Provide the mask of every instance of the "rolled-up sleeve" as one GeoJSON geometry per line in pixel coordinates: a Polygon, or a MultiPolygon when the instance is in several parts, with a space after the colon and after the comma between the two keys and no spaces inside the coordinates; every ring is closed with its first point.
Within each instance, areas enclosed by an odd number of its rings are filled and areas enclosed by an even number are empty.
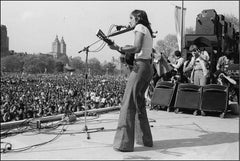
{"type": "Polygon", "coordinates": [[[142,33],[145,34],[147,33],[146,27],[145,27],[141,24],[139,24],[135,26],[134,31],[134,32],[138,32],[137,31],[142,33]]]}

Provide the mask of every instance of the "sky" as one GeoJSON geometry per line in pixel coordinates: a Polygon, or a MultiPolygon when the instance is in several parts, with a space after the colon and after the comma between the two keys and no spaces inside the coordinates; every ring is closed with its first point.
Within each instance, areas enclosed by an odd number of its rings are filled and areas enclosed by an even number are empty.
{"type": "MultiPolygon", "coordinates": [[[[107,61],[111,61],[112,57],[119,58],[119,52],[111,50],[106,45],[100,52],[90,52],[97,49],[101,44],[96,34],[99,28],[100,29],[107,34],[112,24],[119,25],[129,25],[129,14],[135,9],[141,9],[146,11],[153,31],[157,31],[157,36],[154,40],[154,46],[157,40],[163,39],[167,34],[176,34],[174,16],[174,6],[176,5],[181,6],[182,2],[180,1],[1,1],[1,25],[6,25],[9,38],[9,49],[16,52],[39,53],[48,53],[52,51],[52,44],[57,34],[60,39],[63,37],[67,46],[67,55],[73,57],[80,56],[84,61],[86,57],[85,52],[77,53],[85,47],[89,46],[89,59],[95,57],[101,62],[107,61]]],[[[184,1],[184,7],[187,8],[186,15],[185,27],[191,27],[195,28],[196,15],[206,9],[215,9],[218,14],[231,14],[239,19],[239,1],[184,1]]],[[[115,43],[121,46],[133,43],[133,32],[128,32],[111,38],[115,43]]],[[[114,32],[117,28],[114,28],[110,31],[114,32]]]]}

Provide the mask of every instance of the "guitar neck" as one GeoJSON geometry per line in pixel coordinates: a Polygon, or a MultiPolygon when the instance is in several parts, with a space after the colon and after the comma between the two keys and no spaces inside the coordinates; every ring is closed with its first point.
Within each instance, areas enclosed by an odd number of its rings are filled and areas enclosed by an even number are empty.
{"type": "Polygon", "coordinates": [[[110,37],[115,36],[121,34],[122,34],[129,31],[133,30],[135,27],[129,27],[124,30],[119,31],[111,34],[107,36],[110,37]]]}
{"type": "MultiPolygon", "coordinates": [[[[99,29],[96,35],[102,40],[108,44],[108,45],[112,45],[115,43],[105,35],[102,31],[102,30],[99,29]]],[[[117,50],[119,53],[124,54],[126,53],[117,50]]]]}

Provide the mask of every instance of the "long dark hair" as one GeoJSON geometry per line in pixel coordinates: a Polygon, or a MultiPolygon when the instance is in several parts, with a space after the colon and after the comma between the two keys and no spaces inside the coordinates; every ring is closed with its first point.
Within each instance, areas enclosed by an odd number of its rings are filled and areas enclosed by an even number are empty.
{"type": "Polygon", "coordinates": [[[135,24],[141,24],[147,27],[150,32],[151,36],[154,37],[153,32],[151,28],[151,24],[148,19],[148,17],[145,11],[141,10],[135,10],[130,13],[136,18],[136,22],[138,22],[135,24]]]}

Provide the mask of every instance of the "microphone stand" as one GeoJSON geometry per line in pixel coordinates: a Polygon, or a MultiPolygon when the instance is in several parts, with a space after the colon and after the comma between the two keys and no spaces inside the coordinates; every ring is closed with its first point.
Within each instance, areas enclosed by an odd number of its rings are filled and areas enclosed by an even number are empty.
{"type": "MultiPolygon", "coordinates": [[[[97,40],[96,42],[86,47],[77,53],[80,53],[84,51],[85,51],[86,55],[85,66],[86,70],[85,68],[85,101],[84,99],[85,105],[84,104],[85,108],[84,117],[85,122],[84,120],[85,125],[83,131],[84,133],[85,131],[87,135],[87,139],[90,139],[89,129],[90,130],[87,126],[87,118],[86,120],[87,114],[87,91],[88,93],[87,89],[88,75],[88,57],[89,47],[98,42],[97,40]]],[[[101,128],[92,128],[92,130],[97,130],[93,132],[97,132],[104,129],[104,127],[99,127],[101,128]]]]}
{"type": "MultiPolygon", "coordinates": [[[[84,51],[85,51],[86,55],[86,59],[85,63],[86,68],[85,73],[86,71],[85,76],[85,93],[86,91],[85,98],[85,109],[84,107],[85,111],[84,113],[85,121],[84,120],[85,124],[83,131],[84,133],[85,131],[87,135],[87,139],[90,139],[89,128],[87,126],[87,122],[86,124],[87,120],[86,118],[87,112],[87,89],[88,73],[88,57],[89,47],[90,47],[100,41],[103,41],[101,40],[97,40],[97,41],[93,43],[86,47],[84,47],[81,51],[77,52],[80,53],[84,51]]],[[[114,36],[130,31],[134,29],[135,28],[131,27],[129,28],[128,28],[124,30],[122,30],[118,32],[113,33],[107,36],[110,37],[114,36]]],[[[104,129],[104,127],[99,127],[101,128],[93,128],[93,129],[97,130],[93,132],[96,132],[104,129]]]]}

